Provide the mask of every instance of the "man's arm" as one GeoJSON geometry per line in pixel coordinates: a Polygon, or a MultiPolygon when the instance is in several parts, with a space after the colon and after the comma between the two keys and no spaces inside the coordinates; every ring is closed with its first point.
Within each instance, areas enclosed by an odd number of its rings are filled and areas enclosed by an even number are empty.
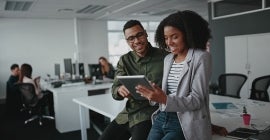
{"type": "MultiPolygon", "coordinates": [[[[120,87],[121,85],[122,87],[122,85],[117,78],[114,78],[113,84],[112,87],[112,95],[115,100],[122,100],[125,98],[119,94],[118,91],[120,87]]],[[[124,57],[121,57],[118,62],[117,67],[117,69],[115,73],[115,77],[118,75],[126,75],[126,73],[124,69],[123,58],[124,57]]]]}

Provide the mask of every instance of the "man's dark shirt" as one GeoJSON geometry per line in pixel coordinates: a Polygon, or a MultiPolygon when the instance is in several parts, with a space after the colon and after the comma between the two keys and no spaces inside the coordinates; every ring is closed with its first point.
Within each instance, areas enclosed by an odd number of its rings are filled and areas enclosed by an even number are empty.
{"type": "MultiPolygon", "coordinates": [[[[144,57],[140,57],[133,51],[127,52],[129,53],[122,55],[118,63],[116,72],[115,76],[120,75],[144,75],[152,82],[156,83],[156,85],[161,86],[162,81],[163,67],[163,62],[164,58],[168,53],[164,51],[157,48],[152,47],[150,43],[149,44],[148,49],[149,49],[147,53],[144,57]]],[[[119,113],[115,120],[118,124],[124,124],[128,122],[130,127],[131,127],[143,121],[150,120],[151,120],[151,116],[154,111],[159,107],[155,106],[150,105],[148,100],[135,100],[134,98],[130,97],[127,102],[125,107],[122,112],[119,113]]],[[[112,87],[112,95],[115,100],[123,100],[124,98],[118,94],[118,89],[122,84],[115,77],[112,87]]]]}
{"type": "Polygon", "coordinates": [[[9,81],[7,81],[10,86],[13,86],[18,82],[19,78],[20,77],[11,75],[8,80],[9,81]]]}
{"type": "Polygon", "coordinates": [[[10,112],[14,112],[18,111],[19,108],[21,103],[20,98],[20,96],[18,92],[17,88],[15,84],[18,82],[19,78],[20,77],[16,76],[11,75],[8,80],[6,84],[7,84],[6,87],[6,101],[7,111],[10,112]]]}

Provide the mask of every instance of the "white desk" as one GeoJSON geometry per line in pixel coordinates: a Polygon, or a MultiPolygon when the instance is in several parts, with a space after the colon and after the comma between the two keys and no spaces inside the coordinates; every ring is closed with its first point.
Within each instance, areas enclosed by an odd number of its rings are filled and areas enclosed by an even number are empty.
{"type": "Polygon", "coordinates": [[[100,95],[96,95],[87,97],[80,98],[76,98],[72,100],[78,104],[79,104],[80,120],[81,126],[81,130],[82,140],[87,140],[86,125],[89,120],[90,119],[85,117],[88,112],[88,109],[92,110],[101,114],[105,116],[110,118],[111,121],[115,118],[120,111],[124,108],[126,101],[117,101],[113,99],[111,94],[104,94],[100,95]]]}
{"type": "MultiPolygon", "coordinates": [[[[244,126],[242,118],[240,116],[242,113],[242,109],[244,105],[247,107],[247,111],[251,114],[251,124],[256,124],[258,129],[264,128],[268,125],[270,125],[270,103],[266,102],[255,101],[246,99],[238,99],[229,97],[214,95],[210,94],[210,109],[211,119],[212,123],[217,125],[224,126],[229,132],[239,127],[246,127],[251,128],[248,126],[244,126]],[[213,108],[212,103],[216,103],[218,102],[231,102],[239,108],[239,109],[217,110],[213,108]]],[[[82,140],[87,140],[86,125],[89,118],[85,118],[88,109],[95,111],[108,117],[114,119],[117,114],[123,109],[125,102],[121,101],[116,101],[113,99],[111,94],[102,94],[104,95],[99,95],[73,99],[73,101],[79,104],[80,115],[81,129],[82,140]]],[[[213,135],[213,140],[232,140],[232,139],[216,135],[213,135]]]]}
{"type": "MultiPolygon", "coordinates": [[[[88,91],[106,89],[105,92],[107,93],[111,87],[112,83],[102,83],[104,84],[99,84],[95,85],[91,84],[76,84],[73,86],[67,86],[58,88],[54,88],[50,87],[47,89],[53,92],[54,104],[55,118],[55,122],[57,130],[61,133],[66,132],[78,130],[80,129],[80,119],[78,107],[78,104],[72,102],[73,97],[74,98],[83,97],[87,97],[88,95],[88,91]]],[[[89,122],[88,119],[85,123],[86,127],[89,128],[89,122]]],[[[85,116],[87,118],[90,116],[86,113],[85,116]]]]}
{"type": "MultiPolygon", "coordinates": [[[[251,124],[255,124],[256,126],[255,125],[256,128],[261,130],[265,128],[270,125],[270,103],[268,102],[257,101],[246,99],[240,99],[222,96],[214,95],[210,95],[210,103],[209,108],[210,106],[211,119],[212,123],[217,125],[224,126],[229,132],[239,127],[252,128],[251,126],[245,126],[243,123],[242,117],[240,115],[242,114],[243,110],[243,106],[246,106],[247,110],[248,113],[251,114],[251,124]],[[214,109],[212,103],[217,103],[220,102],[230,102],[234,104],[239,109],[214,109]]],[[[213,139],[218,140],[230,140],[232,139],[215,135],[214,134],[213,139]]]]}

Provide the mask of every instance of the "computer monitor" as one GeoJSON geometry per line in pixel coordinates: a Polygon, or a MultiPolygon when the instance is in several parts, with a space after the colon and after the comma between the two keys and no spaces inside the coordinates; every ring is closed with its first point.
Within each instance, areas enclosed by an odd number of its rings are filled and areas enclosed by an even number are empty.
{"type": "Polygon", "coordinates": [[[96,76],[96,79],[102,79],[102,76],[100,66],[99,64],[88,64],[89,72],[89,73],[91,77],[96,76]]]}
{"type": "Polygon", "coordinates": [[[72,65],[73,70],[72,68],[72,72],[74,72],[71,74],[76,75],[76,64],[74,62],[72,65]]]}
{"type": "Polygon", "coordinates": [[[55,63],[57,64],[54,65],[55,75],[59,77],[57,78],[60,78],[60,64],[55,63]]]}
{"type": "Polygon", "coordinates": [[[69,73],[71,76],[72,72],[72,62],[71,58],[66,58],[65,57],[64,62],[65,73],[69,73]]]}
{"type": "MultiPolygon", "coordinates": [[[[84,63],[79,63],[79,75],[83,77],[85,76],[84,65],[84,63]]],[[[76,64],[73,64],[73,73],[75,76],[76,72],[76,64]]]]}
{"type": "Polygon", "coordinates": [[[79,63],[79,75],[82,75],[84,78],[85,74],[84,67],[84,63],[79,63]]]}

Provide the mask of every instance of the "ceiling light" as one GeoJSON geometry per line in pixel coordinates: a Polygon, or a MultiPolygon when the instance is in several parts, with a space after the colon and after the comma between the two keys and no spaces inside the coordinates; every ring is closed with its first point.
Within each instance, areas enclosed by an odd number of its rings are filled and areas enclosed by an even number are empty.
{"type": "Polygon", "coordinates": [[[75,12],[78,13],[85,13],[83,14],[89,13],[93,14],[107,7],[108,6],[102,5],[89,5],[75,12]]]}
{"type": "Polygon", "coordinates": [[[140,0],[135,2],[134,2],[123,7],[119,9],[113,10],[115,11],[108,12],[101,16],[95,19],[100,19],[108,16],[112,14],[114,14],[124,10],[130,7],[132,7],[137,5],[147,0],[140,0]]]}
{"type": "Polygon", "coordinates": [[[32,5],[34,3],[31,1],[6,1],[5,10],[8,11],[28,11],[32,5]]]}
{"type": "Polygon", "coordinates": [[[56,11],[61,12],[73,12],[74,10],[70,8],[62,8],[64,9],[59,9],[56,11]]]}
{"type": "Polygon", "coordinates": [[[170,9],[166,10],[160,11],[150,14],[154,16],[166,15],[179,11],[174,9],[173,9],[170,9]]]}

